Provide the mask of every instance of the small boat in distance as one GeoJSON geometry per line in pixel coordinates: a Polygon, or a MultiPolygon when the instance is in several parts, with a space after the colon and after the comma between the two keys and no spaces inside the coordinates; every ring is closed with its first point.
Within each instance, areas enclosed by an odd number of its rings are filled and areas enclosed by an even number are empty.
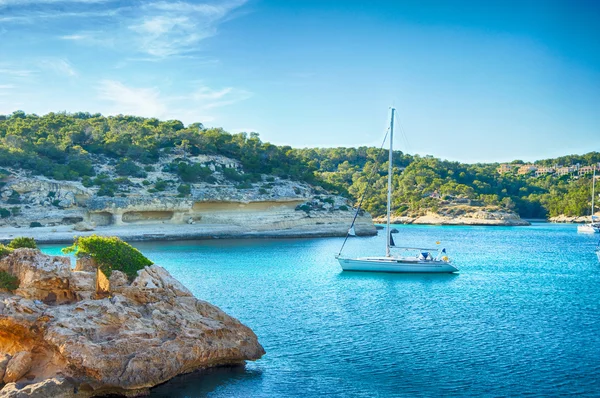
{"type": "MultiPolygon", "coordinates": [[[[392,272],[393,273],[453,273],[459,270],[452,265],[446,253],[445,249],[427,249],[421,248],[399,247],[395,246],[390,226],[392,187],[393,155],[393,134],[395,109],[391,108],[389,157],[388,178],[386,246],[386,256],[370,257],[347,258],[341,257],[342,248],[336,257],[344,271],[392,272]],[[395,256],[391,255],[391,248],[394,248],[417,253],[412,255],[395,256]]],[[[349,234],[350,236],[353,226],[351,225],[349,234]]],[[[360,211],[360,205],[356,212],[360,211]]]]}
{"type": "Polygon", "coordinates": [[[592,180],[592,191],[591,214],[591,223],[577,226],[577,231],[581,233],[600,233],[600,221],[594,214],[594,210],[595,188],[595,182],[596,168],[594,164],[592,180]]]}

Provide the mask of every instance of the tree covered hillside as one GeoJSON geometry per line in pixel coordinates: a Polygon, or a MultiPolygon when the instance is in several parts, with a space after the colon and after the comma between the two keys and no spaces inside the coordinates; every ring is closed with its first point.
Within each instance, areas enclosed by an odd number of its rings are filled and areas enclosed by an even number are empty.
{"type": "MultiPolygon", "coordinates": [[[[230,134],[219,128],[206,128],[200,122],[185,126],[180,121],[119,115],[106,117],[99,114],[81,113],[52,113],[42,116],[17,111],[10,115],[0,115],[0,167],[19,169],[58,180],[81,180],[86,186],[95,185],[104,188],[98,193],[110,195],[113,182],[104,177],[97,166],[100,161],[111,162],[122,177],[143,177],[163,155],[176,153],[182,155],[167,167],[176,173],[183,183],[212,182],[210,169],[187,161],[186,155],[215,154],[237,159],[242,163],[245,172],[242,176],[233,171],[227,171],[231,179],[240,182],[239,189],[244,189],[244,182],[252,182],[261,173],[304,181],[357,200],[369,188],[363,207],[375,215],[385,213],[387,161],[387,151],[371,147],[298,149],[262,142],[257,133],[230,134]]],[[[394,207],[397,215],[415,215],[437,210],[448,203],[466,203],[477,206],[501,207],[516,211],[523,217],[542,217],[560,215],[584,215],[588,213],[591,194],[591,175],[557,177],[550,175],[539,177],[509,173],[499,174],[496,170],[498,164],[465,164],[428,157],[411,156],[395,150],[394,165],[394,207]]],[[[586,165],[600,162],[600,153],[594,152],[584,155],[537,161],[541,165],[580,163],[586,165]]]]}

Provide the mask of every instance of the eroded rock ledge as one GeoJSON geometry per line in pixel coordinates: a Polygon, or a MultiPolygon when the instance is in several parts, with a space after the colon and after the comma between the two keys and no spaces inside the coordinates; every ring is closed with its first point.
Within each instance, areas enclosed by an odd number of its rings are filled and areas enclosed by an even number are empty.
{"type": "Polygon", "coordinates": [[[19,277],[20,287],[12,293],[0,290],[0,377],[0,397],[56,396],[65,397],[89,397],[106,394],[135,396],[146,393],[148,389],[177,375],[212,366],[240,364],[247,360],[257,360],[264,354],[264,350],[251,330],[213,305],[197,299],[162,267],[153,265],[140,270],[137,277],[130,283],[122,272],[114,270],[108,280],[90,259],[80,259],[74,271],[66,257],[44,255],[36,249],[18,249],[0,260],[0,270],[19,277]]]}
{"type": "MultiPolygon", "coordinates": [[[[484,226],[526,226],[531,224],[528,221],[521,219],[517,214],[513,213],[498,211],[486,211],[476,210],[474,211],[468,211],[463,214],[457,215],[447,215],[429,212],[426,215],[414,217],[405,216],[399,217],[392,217],[391,222],[394,224],[411,224],[434,225],[461,225],[484,226]]],[[[378,218],[373,221],[379,223],[385,223],[388,221],[384,218],[378,218]]]]}

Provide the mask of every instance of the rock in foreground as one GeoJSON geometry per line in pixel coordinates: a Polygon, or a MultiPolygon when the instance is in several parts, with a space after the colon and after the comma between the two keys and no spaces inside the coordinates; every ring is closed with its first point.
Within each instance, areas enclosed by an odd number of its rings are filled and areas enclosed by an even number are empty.
{"type": "Polygon", "coordinates": [[[21,283],[14,293],[0,291],[0,373],[4,372],[0,397],[46,396],[87,397],[106,394],[139,395],[177,375],[212,366],[240,364],[247,360],[256,360],[265,353],[251,330],[213,305],[197,299],[164,269],[156,265],[145,267],[130,284],[123,273],[115,270],[107,280],[90,260],[83,259],[73,272],[65,258],[45,255],[34,249],[18,249],[0,261],[0,270],[18,277],[21,283]]]}

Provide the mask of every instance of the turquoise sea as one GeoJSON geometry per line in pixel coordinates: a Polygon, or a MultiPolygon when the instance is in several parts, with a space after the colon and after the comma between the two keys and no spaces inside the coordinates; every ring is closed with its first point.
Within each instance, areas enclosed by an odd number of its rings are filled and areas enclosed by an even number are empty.
{"type": "MultiPolygon", "coordinates": [[[[343,239],[226,240],[140,243],[133,244],[155,262],[165,267],[198,297],[215,304],[253,329],[268,353],[260,360],[239,368],[222,368],[180,377],[153,390],[152,397],[314,397],[326,395],[354,397],[568,395],[600,396],[600,265],[593,251],[599,237],[577,234],[575,225],[536,224],[529,227],[477,227],[395,226],[400,232],[394,237],[398,245],[434,245],[439,240],[461,272],[455,275],[409,275],[342,272],[335,258],[343,239]]],[[[377,237],[349,239],[345,254],[384,254],[384,236],[381,232],[377,237]]],[[[43,247],[47,253],[58,254],[59,245],[43,247]]]]}

